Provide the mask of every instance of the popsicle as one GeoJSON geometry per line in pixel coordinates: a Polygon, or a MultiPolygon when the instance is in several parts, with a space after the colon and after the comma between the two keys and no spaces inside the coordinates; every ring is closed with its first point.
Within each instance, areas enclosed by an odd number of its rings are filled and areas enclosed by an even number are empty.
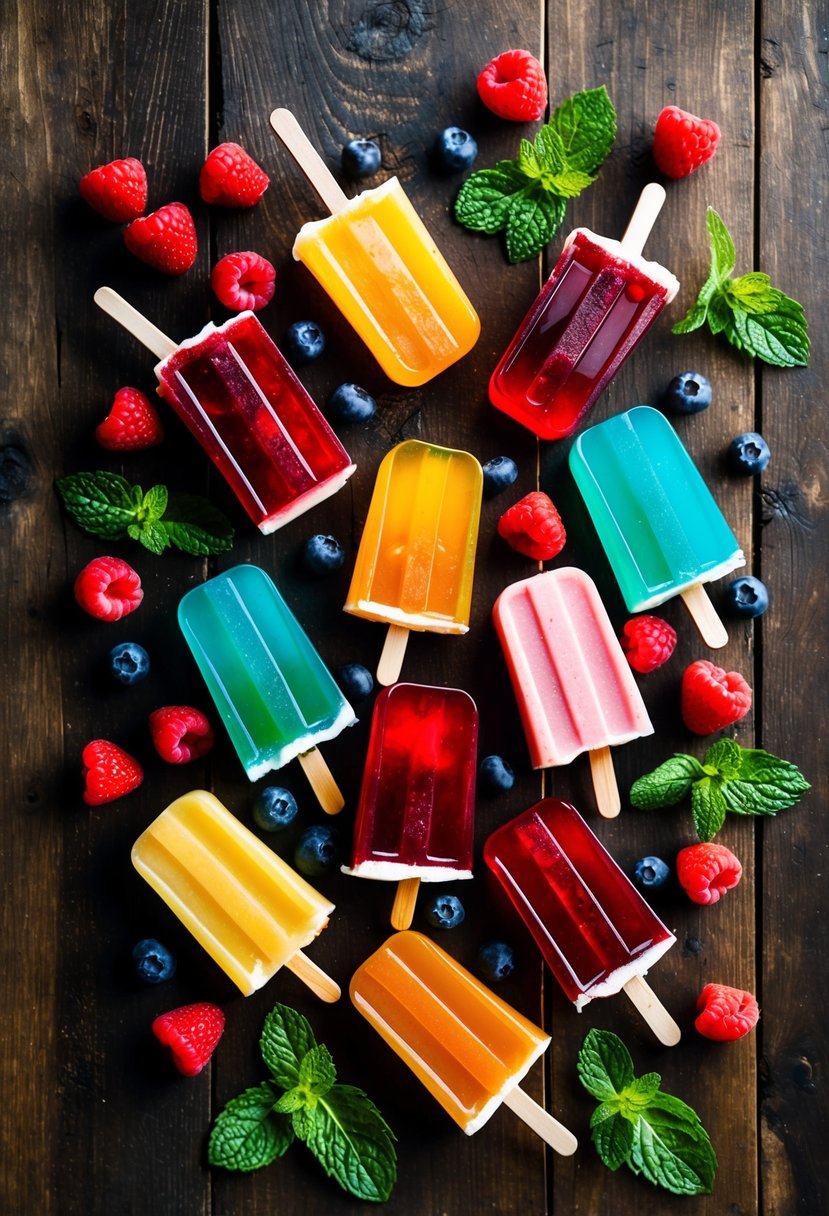
{"type": "Polygon", "coordinates": [[[160,359],[155,369],[159,382],[158,393],[168,402],[222,474],[257,527],[267,535],[339,490],[355,470],[345,449],[253,312],[244,312],[220,325],[208,324],[198,335],[177,345],[108,287],[95,292],[95,301],[141,341],[160,359]]]}
{"type": "Polygon", "coordinates": [[[316,745],[333,738],[356,721],[354,712],[269,576],[256,565],[239,565],[207,581],[184,595],[178,609],[179,624],[247,774],[252,782],[297,756],[325,811],[335,813],[343,807],[343,798],[316,745]]]}
{"type": "Polygon", "coordinates": [[[666,268],[641,258],[641,250],[665,200],[665,189],[652,182],[644,188],[621,242],[597,235],[584,227],[572,231],[554,270],[531,307],[491,377],[489,393],[491,403],[544,439],[556,439],[572,434],[664,308],[675,297],[680,284],[666,268]]]}
{"type": "Polygon", "coordinates": [[[568,998],[581,1010],[590,1000],[624,991],[634,1003],[660,1041],[669,1046],[679,1042],[680,1030],[642,977],[676,941],[573,807],[555,798],[546,798],[493,832],[485,843],[484,859],[531,932],[543,956],[568,998]]]}
{"type": "Polygon", "coordinates": [[[448,882],[472,877],[472,866],[478,713],[473,699],[463,690],[404,683],[382,690],[375,703],[365,767],[356,816],[351,864],[342,871],[358,877],[399,882],[390,921],[395,929],[407,929],[411,923],[420,882],[448,882]]]}
{"type": "Polygon", "coordinates": [[[293,256],[308,268],[392,380],[407,387],[424,384],[467,353],[476,342],[481,328],[478,316],[395,176],[349,200],[288,109],[275,109],[269,118],[274,131],[293,155],[332,214],[327,218],[303,224],[294,244],[293,256]]]}
{"type": "Polygon", "coordinates": [[[534,768],[565,765],[587,750],[599,809],[606,818],[619,813],[620,800],[609,748],[652,733],[653,727],[631,671],[593,581],[586,573],[574,567],[561,567],[508,586],[495,601],[493,619],[504,652],[534,768]]]}
{"type": "Polygon", "coordinates": [[[334,907],[283,860],[235,818],[212,793],[196,789],[177,798],[143,832],[132,847],[132,864],[246,996],[262,987],[284,965],[325,1000],[334,1001],[340,996],[339,986],[301,951],[326,927],[334,907]]]}
{"type": "Polygon", "coordinates": [[[727,644],[727,633],[702,586],[744,564],[744,554],[709,490],[669,421],[658,410],[641,405],[584,431],[570,451],[570,466],[630,612],[649,610],[680,594],[705,641],[714,648],[727,644]]]}
{"type": "Polygon", "coordinates": [[[548,1035],[498,997],[427,937],[413,931],[394,934],[355,971],[349,989],[353,1004],[402,1060],[468,1136],[481,1129],[503,1101],[559,1153],[571,1155],[577,1147],[577,1139],[522,1090],[518,1084],[551,1042],[548,1035]]]}
{"type": "Polygon", "coordinates": [[[468,628],[483,480],[480,464],[471,454],[409,439],[389,451],[380,464],[345,606],[345,612],[390,625],[377,673],[379,682],[390,685],[399,676],[409,630],[463,635],[468,628]]]}

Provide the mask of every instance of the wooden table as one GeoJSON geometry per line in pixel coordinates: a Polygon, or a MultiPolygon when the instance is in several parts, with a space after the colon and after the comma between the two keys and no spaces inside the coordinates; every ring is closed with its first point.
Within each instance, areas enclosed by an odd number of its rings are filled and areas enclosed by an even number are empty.
{"type": "MultiPolygon", "coordinates": [[[[826,1167],[827,850],[823,656],[826,634],[825,238],[826,6],[815,3],[513,3],[433,4],[371,0],[59,5],[27,0],[3,28],[4,191],[2,242],[6,305],[0,494],[3,528],[2,878],[2,1212],[25,1214],[339,1213],[364,1209],[333,1185],[301,1146],[258,1174],[232,1175],[206,1167],[207,1130],[224,1101],[261,1077],[256,1044],[263,1016],[277,999],[298,1007],[332,1051],[342,1080],[366,1087],[398,1135],[399,1180],[386,1210],[408,1216],[480,1213],[824,1213],[829,1207],[826,1167]],[[286,972],[249,1000],[239,998],[130,866],[130,845],[146,824],[178,793],[206,785],[248,823],[253,792],[223,734],[207,761],[174,768],[153,755],[145,715],[160,704],[208,702],[176,627],[174,606],[186,590],[234,562],[257,562],[271,571],[328,663],[377,661],[383,629],[340,612],[379,459],[405,436],[516,459],[519,483],[483,507],[471,632],[462,640],[420,634],[409,644],[406,678],[467,688],[481,707],[481,754],[504,753],[518,771],[511,793],[478,800],[476,878],[462,890],[468,918],[439,941],[470,966],[480,943],[498,931],[479,853],[487,834],[548,790],[572,800],[595,820],[586,759],[545,778],[531,769],[489,612],[498,592],[536,568],[498,539],[495,522],[508,503],[540,485],[560,506],[571,537],[557,564],[584,564],[596,577],[617,627],[627,614],[568,478],[567,441],[543,444],[488,406],[486,380],[573,225],[619,234],[641,188],[655,173],[648,151],[656,114],[671,102],[720,122],[724,138],[712,164],[674,184],[647,251],[683,280],[681,294],[594,409],[595,422],[635,403],[656,402],[673,374],[694,367],[712,380],[715,404],[677,426],[771,596],[771,610],[755,624],[731,623],[728,649],[710,657],[678,603],[663,608],[680,635],[673,661],[640,683],[658,731],[616,753],[623,800],[633,779],[675,751],[704,752],[680,722],[678,685],[687,662],[707,656],[743,673],[755,689],[754,711],[727,734],[796,761],[814,785],[800,805],[772,819],[729,822],[719,837],[743,859],[743,882],[714,908],[698,908],[674,887],[656,905],[679,939],[651,980],[684,1029],[680,1046],[661,1050],[626,1001],[596,1002],[578,1016],[522,940],[517,973],[499,991],[553,1033],[553,1046],[527,1087],[581,1138],[575,1158],[555,1158],[505,1109],[468,1141],[345,1001],[324,1007],[286,972]],[[320,403],[340,381],[354,380],[379,395],[376,418],[341,433],[359,469],[346,490],[267,540],[256,533],[190,437],[167,413],[164,446],[121,458],[96,446],[92,431],[123,383],[153,391],[152,358],[92,305],[93,289],[108,282],[177,339],[224,315],[208,287],[209,270],[221,254],[251,247],[276,263],[277,295],[261,319],[278,341],[289,322],[313,315],[327,330],[328,351],[301,376],[320,403]],[[382,178],[396,172],[483,316],[482,338],[463,362],[418,391],[389,385],[290,256],[294,233],[322,207],[266,124],[274,105],[292,106],[332,167],[346,139],[367,135],[382,145],[382,178]],[[568,206],[564,229],[540,259],[510,267],[498,239],[470,236],[450,216],[458,179],[435,175],[427,151],[438,130],[455,123],[477,135],[480,168],[512,155],[525,128],[497,120],[478,103],[473,81],[487,59],[514,45],[534,50],[546,62],[553,105],[577,90],[605,83],[618,113],[618,141],[596,184],[568,206]],[[720,1159],[713,1196],[681,1200],[599,1162],[588,1133],[592,1104],[575,1076],[576,1051],[590,1026],[616,1030],[630,1047],[638,1071],[659,1070],[665,1087],[698,1110],[720,1159]],[[239,529],[233,555],[213,562],[95,540],[65,519],[53,488],[59,474],[97,467],[211,496],[239,529]],[[758,268],[806,307],[814,349],[808,369],[778,371],[749,360],[706,332],[680,338],[669,333],[707,275],[706,205],[722,214],[738,246],[738,272],[758,268]],[[184,277],[169,280],[141,266],[77,195],[77,179],[94,166],[130,154],[147,165],[151,209],[176,198],[192,206],[200,238],[198,262],[184,277]],[[148,1032],[158,1011],[200,998],[221,1003],[229,1025],[211,1066],[195,1081],[175,1076],[148,1032]],[[87,560],[109,550],[136,565],[147,593],[139,613],[117,625],[100,624],[75,607],[71,583],[87,560]],[[209,208],[198,199],[198,171],[209,147],[239,140],[270,173],[270,189],[252,212],[209,208]],[[90,811],[81,801],[80,756],[86,741],[103,735],[128,748],[147,766],[144,786],[122,801],[90,811]],[[763,1008],[757,1031],[733,1046],[708,1043],[693,1030],[696,996],[708,980],[751,989],[763,1008]],[[142,935],[159,935],[180,959],[177,977],[162,988],[140,988],[130,975],[129,950],[142,935]],[[773,461],[757,480],[727,476],[722,455],[731,436],[755,428],[767,437],[773,461]],[[103,671],[108,648],[133,638],[152,652],[152,675],[132,690],[113,688],[103,671]],[[311,532],[334,532],[349,552],[345,569],[322,581],[302,575],[297,555],[311,532]]],[[[342,983],[388,932],[389,889],[333,873],[318,882],[339,907],[312,954],[342,983]]],[[[669,859],[694,838],[688,805],[662,813],[624,812],[597,830],[626,870],[646,852],[669,859]]],[[[325,750],[348,801],[339,827],[348,842],[371,704],[359,706],[360,724],[325,750]]],[[[299,797],[301,827],[322,818],[295,763],[278,775],[299,797]]],[[[296,831],[272,842],[290,858],[296,831]]]]}

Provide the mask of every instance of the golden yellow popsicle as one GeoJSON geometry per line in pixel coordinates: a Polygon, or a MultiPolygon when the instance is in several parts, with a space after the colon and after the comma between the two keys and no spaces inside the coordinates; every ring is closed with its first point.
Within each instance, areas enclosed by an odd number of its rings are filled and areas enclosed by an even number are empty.
{"type": "Polygon", "coordinates": [[[212,793],[196,789],[177,798],[148,827],[132,847],[132,864],[246,996],[259,989],[283,966],[287,966],[323,1000],[334,1001],[341,995],[338,985],[301,952],[326,926],[335,906],[234,817],[212,793]]]}

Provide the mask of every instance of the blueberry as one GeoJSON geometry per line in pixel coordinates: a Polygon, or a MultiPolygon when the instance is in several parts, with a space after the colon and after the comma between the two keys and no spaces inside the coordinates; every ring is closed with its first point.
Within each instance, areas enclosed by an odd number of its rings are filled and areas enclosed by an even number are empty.
{"type": "Polygon", "coordinates": [[[513,948],[508,944],[501,941],[494,941],[482,945],[477,953],[478,969],[484,980],[490,983],[499,982],[513,973],[515,964],[513,948]]]}
{"type": "Polygon", "coordinates": [[[117,645],[110,651],[108,661],[110,673],[115,680],[124,685],[131,686],[146,677],[150,668],[150,660],[147,651],[141,646],[132,642],[125,642],[117,645]]]}
{"type": "Polygon", "coordinates": [[[374,688],[374,680],[370,671],[363,665],[356,663],[349,663],[333,668],[333,674],[337,683],[348,701],[352,703],[357,703],[367,698],[372,692],[374,688]]]}
{"type": "Polygon", "coordinates": [[[769,600],[767,588],[761,580],[749,575],[743,575],[729,583],[725,589],[725,603],[729,612],[734,616],[747,619],[753,619],[763,614],[769,606],[769,600]]]}
{"type": "Polygon", "coordinates": [[[324,575],[334,572],[343,566],[346,556],[344,548],[333,535],[317,534],[307,540],[303,549],[303,562],[306,569],[314,575],[324,575]]]}
{"type": "Polygon", "coordinates": [[[328,409],[331,416],[336,420],[348,423],[356,423],[368,421],[374,414],[377,408],[375,399],[359,386],[351,383],[343,383],[333,391],[328,400],[328,409]]]}
{"type": "Polygon", "coordinates": [[[726,453],[729,466],[733,472],[746,475],[754,475],[763,471],[768,465],[771,454],[767,443],[760,434],[753,432],[748,432],[736,436],[731,442],[726,453]]]}
{"type": "Polygon", "coordinates": [[[486,462],[483,466],[483,486],[484,494],[489,498],[493,497],[513,484],[517,480],[518,472],[516,464],[509,456],[498,456],[486,462]]]}
{"type": "Polygon", "coordinates": [[[348,142],[342,149],[341,158],[341,163],[343,170],[350,178],[359,179],[372,176],[378,171],[381,165],[381,149],[375,141],[368,139],[357,139],[348,142]]]}
{"type": "Polygon", "coordinates": [[[461,171],[470,167],[477,157],[478,149],[475,139],[466,131],[453,125],[443,130],[438,137],[434,149],[434,160],[438,167],[448,171],[461,171]]]}
{"type": "Polygon", "coordinates": [[[695,414],[709,407],[712,400],[712,390],[709,381],[698,372],[686,371],[674,377],[668,386],[665,396],[665,405],[672,412],[679,414],[695,414]]]}
{"type": "Polygon", "coordinates": [[[331,870],[337,860],[339,853],[339,837],[331,826],[321,824],[309,827],[301,835],[295,849],[294,858],[295,868],[307,876],[314,877],[331,870]]]}
{"type": "Polygon", "coordinates": [[[647,856],[635,862],[634,871],[634,879],[639,886],[648,890],[654,890],[663,886],[669,876],[670,872],[668,865],[662,860],[655,856],[647,856]]]}
{"type": "Polygon", "coordinates": [[[425,910],[426,919],[433,928],[451,929],[456,927],[462,923],[465,917],[465,911],[459,898],[452,894],[441,894],[434,897],[425,910]]]}
{"type": "Polygon", "coordinates": [[[163,982],[169,979],[174,975],[176,968],[176,960],[167,948],[155,939],[141,939],[133,948],[132,957],[138,978],[142,981],[149,984],[155,984],[163,982]]]}
{"type": "Polygon", "coordinates": [[[297,815],[298,807],[294,795],[287,789],[269,785],[260,790],[252,805],[252,817],[257,827],[266,832],[278,831],[289,825],[297,815]]]}
{"type": "Polygon", "coordinates": [[[507,791],[513,787],[515,779],[513,770],[507,761],[497,755],[490,755],[483,758],[480,762],[478,770],[479,779],[485,791],[492,793],[507,791]]]}
{"type": "Polygon", "coordinates": [[[314,321],[298,321],[291,325],[287,331],[285,337],[286,354],[290,362],[297,364],[302,364],[311,362],[320,356],[325,346],[325,338],[321,329],[314,321]]]}

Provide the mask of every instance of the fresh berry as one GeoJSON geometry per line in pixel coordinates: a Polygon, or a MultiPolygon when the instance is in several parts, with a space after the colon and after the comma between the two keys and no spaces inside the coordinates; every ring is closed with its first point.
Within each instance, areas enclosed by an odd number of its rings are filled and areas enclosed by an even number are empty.
{"type": "Polygon", "coordinates": [[[344,565],[346,557],[345,550],[339,541],[333,535],[317,534],[307,540],[303,549],[303,563],[306,569],[311,573],[318,576],[326,575],[338,570],[344,565]]]}
{"type": "Polygon", "coordinates": [[[503,980],[513,973],[515,965],[514,952],[510,945],[501,941],[494,941],[485,944],[480,947],[477,954],[478,968],[480,974],[487,983],[496,983],[503,980]]]}
{"type": "Polygon", "coordinates": [[[255,824],[263,831],[272,832],[284,829],[293,821],[299,811],[296,799],[290,791],[282,787],[268,786],[260,790],[253,803],[252,816],[255,824]]]}
{"type": "Polygon", "coordinates": [[[346,423],[358,423],[367,421],[375,414],[377,407],[375,399],[365,390],[356,384],[345,383],[340,385],[333,391],[328,400],[328,411],[333,419],[346,423]]]}
{"type": "Polygon", "coordinates": [[[514,483],[518,476],[518,469],[514,460],[507,456],[498,456],[488,461],[482,466],[483,476],[483,494],[488,498],[494,497],[514,483]]]}
{"type": "Polygon", "coordinates": [[[134,611],[140,604],[143,598],[140,578],[134,569],[121,559],[109,556],[101,556],[93,560],[81,570],[74,583],[74,598],[84,610],[97,619],[105,621],[116,621],[134,611]]]}
{"type": "Polygon", "coordinates": [[[673,654],[677,640],[676,631],[663,619],[650,615],[641,615],[628,620],[624,626],[620,640],[622,648],[632,669],[642,674],[649,673],[664,664],[673,654]]]}
{"type": "Polygon", "coordinates": [[[732,581],[725,587],[725,603],[728,610],[733,616],[746,619],[753,619],[761,615],[769,608],[769,598],[767,588],[762,581],[753,576],[743,575],[732,581]]]}
{"type": "Polygon", "coordinates": [[[637,885],[646,890],[657,890],[664,885],[670,874],[670,870],[667,864],[659,857],[650,855],[637,860],[634,866],[634,878],[637,885]]]}
{"type": "Polygon", "coordinates": [[[161,1044],[171,1051],[174,1064],[182,1075],[194,1076],[201,1072],[211,1057],[223,1033],[225,1020],[222,1010],[214,1004],[205,1001],[179,1007],[156,1018],[152,1024],[152,1032],[161,1044]]]}
{"type": "Polygon", "coordinates": [[[228,309],[238,311],[249,310],[256,311],[268,304],[274,295],[275,287],[275,270],[272,264],[258,253],[251,251],[242,251],[226,255],[215,265],[211,273],[211,287],[222,304],[228,309]]]}
{"type": "Polygon", "coordinates": [[[695,371],[685,371],[674,377],[670,382],[664,395],[664,404],[669,411],[681,415],[691,415],[702,411],[709,407],[712,401],[712,389],[708,379],[695,371]]]}
{"type": "Polygon", "coordinates": [[[757,474],[763,471],[769,463],[771,454],[768,444],[760,434],[753,432],[748,432],[736,436],[730,443],[726,454],[729,466],[733,472],[749,476],[757,474]]]}
{"type": "Polygon", "coordinates": [[[155,939],[147,938],[137,942],[132,951],[132,958],[138,978],[143,982],[149,984],[156,984],[168,981],[176,972],[176,960],[169,950],[162,944],[155,939]]]}
{"type": "Polygon", "coordinates": [[[540,491],[533,491],[517,502],[502,515],[498,523],[498,533],[517,551],[531,558],[543,561],[552,559],[562,550],[566,539],[566,533],[558,511],[547,494],[540,491]]]}
{"type": "Polygon", "coordinates": [[[697,1001],[697,1008],[702,1011],[695,1020],[695,1027],[700,1034],[709,1039],[722,1042],[734,1041],[743,1037],[753,1029],[759,1019],[760,1011],[754,996],[746,991],[715,983],[708,983],[703,989],[697,1001]]]}
{"type": "Polygon", "coordinates": [[[323,332],[315,322],[309,321],[300,321],[291,325],[285,334],[285,344],[287,357],[292,363],[301,364],[313,361],[321,355],[325,346],[325,340],[323,332]]]}
{"type": "Polygon", "coordinates": [[[144,218],[137,219],[124,230],[124,242],[131,253],[155,269],[172,276],[184,274],[193,265],[197,254],[197,240],[195,227],[189,210],[182,203],[174,202],[166,205],[144,218]]]}
{"type": "Polygon", "coordinates": [[[123,387],[116,393],[110,410],[104,421],[96,427],[95,436],[98,443],[107,450],[141,450],[157,445],[165,438],[161,422],[156,410],[145,394],[136,388],[123,387]]]}
{"type": "Polygon", "coordinates": [[[673,105],[664,108],[658,116],[655,128],[652,150],[654,160],[661,171],[671,178],[684,178],[714,156],[720,136],[720,129],[714,121],[702,119],[673,105]]]}
{"type": "Polygon", "coordinates": [[[214,744],[214,734],[212,726],[202,711],[188,706],[164,706],[150,713],[148,720],[150,732],[155,749],[162,759],[173,764],[183,764],[196,760],[210,751],[214,744]]]}
{"type": "Polygon", "coordinates": [[[483,790],[493,793],[508,791],[513,787],[515,779],[513,769],[503,757],[493,754],[485,757],[479,762],[478,775],[483,790]]]}
{"type": "Polygon", "coordinates": [[[134,642],[122,642],[113,647],[108,656],[108,664],[110,673],[117,682],[126,686],[131,686],[146,677],[150,668],[150,658],[145,648],[134,642]]]}
{"type": "Polygon", "coordinates": [[[517,49],[504,52],[489,62],[477,77],[477,89],[483,104],[500,118],[520,122],[534,121],[542,117],[547,103],[547,84],[543,68],[539,61],[527,51],[517,49]]]}
{"type": "Polygon", "coordinates": [[[438,137],[434,149],[434,160],[438,168],[448,172],[462,171],[472,166],[477,156],[478,147],[474,138],[466,131],[453,125],[443,130],[438,137]]]}
{"type": "Polygon", "coordinates": [[[752,705],[752,691],[742,676],[736,672],[726,672],[707,660],[699,660],[689,665],[683,676],[682,687],[682,718],[687,728],[697,735],[708,735],[737,721],[747,714],[752,705]]]}
{"type": "Polygon", "coordinates": [[[713,843],[700,843],[682,849],[677,855],[676,866],[678,880],[688,896],[693,902],[704,905],[716,903],[725,892],[738,884],[742,874],[742,866],[737,857],[725,846],[713,843]]]}
{"type": "Polygon", "coordinates": [[[309,877],[315,877],[331,870],[338,858],[340,850],[339,837],[335,830],[327,825],[312,825],[303,832],[297,843],[294,855],[294,864],[297,870],[309,877]]]}
{"type": "Polygon", "coordinates": [[[349,663],[333,668],[332,673],[338,685],[348,701],[353,704],[366,699],[374,691],[374,680],[370,671],[360,663],[349,663]]]}
{"type": "Polygon", "coordinates": [[[462,923],[465,918],[465,911],[459,898],[452,894],[441,894],[434,897],[427,906],[425,912],[426,919],[432,927],[442,929],[453,929],[462,923]]]}
{"type": "Polygon", "coordinates": [[[87,744],[82,753],[82,774],[85,784],[83,798],[87,805],[94,806],[110,802],[126,795],[142,784],[144,774],[141,765],[124,750],[109,741],[98,739],[87,744]]]}
{"type": "Polygon", "coordinates": [[[136,158],[117,159],[94,169],[83,177],[79,184],[79,191],[84,200],[106,219],[118,223],[128,223],[143,214],[147,200],[147,181],[145,169],[136,158]]]}
{"type": "Polygon", "coordinates": [[[231,141],[221,144],[210,152],[200,171],[199,186],[201,197],[206,203],[232,207],[252,207],[268,187],[269,177],[241,146],[231,141]]]}
{"type": "Polygon", "coordinates": [[[343,148],[341,155],[341,165],[347,176],[353,179],[360,179],[372,176],[380,169],[382,157],[380,148],[375,141],[368,139],[356,139],[348,142],[343,148]]]}

